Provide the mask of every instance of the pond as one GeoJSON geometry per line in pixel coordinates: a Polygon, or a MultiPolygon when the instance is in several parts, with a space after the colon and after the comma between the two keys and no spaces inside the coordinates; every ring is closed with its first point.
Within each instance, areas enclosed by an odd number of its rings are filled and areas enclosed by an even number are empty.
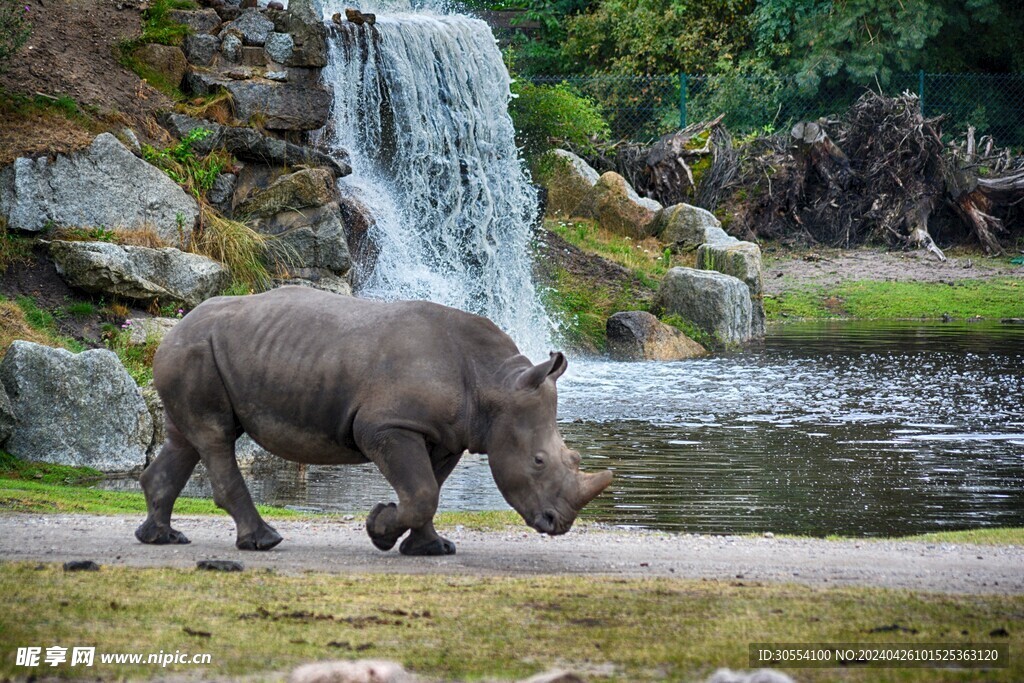
{"type": "MultiPolygon", "coordinates": [[[[560,423],[567,444],[581,451],[586,469],[612,468],[616,476],[611,488],[587,507],[582,517],[618,525],[698,533],[780,533],[873,536],[992,526],[1024,526],[1024,326],[1006,325],[836,322],[773,326],[763,345],[741,352],[676,363],[623,363],[575,360],[560,382],[560,423]]],[[[271,471],[247,473],[254,497],[261,502],[330,511],[363,511],[394,496],[373,467],[300,467],[284,463],[271,471]]],[[[466,456],[442,491],[442,510],[507,509],[482,456],[466,456]]],[[[207,482],[194,476],[185,494],[210,496],[207,482]]],[[[113,480],[112,488],[133,485],[113,480]]]]}

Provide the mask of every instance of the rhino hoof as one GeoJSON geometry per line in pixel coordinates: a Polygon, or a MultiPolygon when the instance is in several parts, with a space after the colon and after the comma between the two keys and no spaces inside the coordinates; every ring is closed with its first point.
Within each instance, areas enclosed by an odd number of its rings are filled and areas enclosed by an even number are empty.
{"type": "Polygon", "coordinates": [[[190,543],[189,539],[182,533],[168,526],[155,523],[150,520],[147,520],[135,530],[135,537],[142,543],[159,545],[170,544],[186,544],[190,543]]]}
{"type": "Polygon", "coordinates": [[[366,528],[369,536],[375,547],[383,551],[389,551],[396,543],[401,534],[390,535],[378,530],[377,520],[380,514],[390,508],[394,509],[397,513],[397,507],[394,503],[384,504],[378,503],[371,511],[368,516],[366,522],[366,528]]]}
{"type": "Polygon", "coordinates": [[[454,543],[448,539],[440,538],[435,539],[425,542],[420,542],[414,535],[410,535],[401,545],[399,550],[401,554],[415,556],[429,556],[452,555],[456,553],[456,548],[454,543]]]}
{"type": "Polygon", "coordinates": [[[241,550],[268,550],[278,545],[283,539],[273,528],[268,525],[264,525],[254,532],[238,538],[236,542],[236,547],[241,550]]]}

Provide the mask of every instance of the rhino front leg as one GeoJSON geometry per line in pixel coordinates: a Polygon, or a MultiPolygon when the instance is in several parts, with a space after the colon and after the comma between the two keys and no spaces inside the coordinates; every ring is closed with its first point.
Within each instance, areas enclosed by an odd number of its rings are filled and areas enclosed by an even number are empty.
{"type": "Polygon", "coordinates": [[[439,536],[433,526],[432,520],[438,505],[439,487],[423,435],[405,430],[391,429],[378,432],[368,438],[362,450],[378,467],[398,496],[398,504],[378,504],[367,518],[367,532],[375,546],[382,550],[390,550],[405,532],[411,530],[410,536],[400,545],[400,552],[407,555],[444,555],[456,553],[452,542],[439,536]]]}
{"type": "Polygon", "coordinates": [[[141,543],[156,544],[185,544],[190,542],[185,535],[170,526],[171,516],[174,504],[200,458],[197,450],[187,441],[168,418],[167,423],[168,437],[159,454],[142,473],[140,480],[147,502],[148,518],[135,532],[136,537],[141,543]]]}

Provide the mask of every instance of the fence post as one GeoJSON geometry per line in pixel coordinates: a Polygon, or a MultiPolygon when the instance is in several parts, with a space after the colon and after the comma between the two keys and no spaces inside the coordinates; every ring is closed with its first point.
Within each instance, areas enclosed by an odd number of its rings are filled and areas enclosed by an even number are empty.
{"type": "Polygon", "coordinates": [[[685,129],[687,125],[687,75],[684,73],[679,73],[680,99],[679,106],[680,104],[680,129],[685,129]]]}
{"type": "Polygon", "coordinates": [[[925,74],[922,68],[919,71],[919,100],[922,119],[925,117],[925,74]]]}

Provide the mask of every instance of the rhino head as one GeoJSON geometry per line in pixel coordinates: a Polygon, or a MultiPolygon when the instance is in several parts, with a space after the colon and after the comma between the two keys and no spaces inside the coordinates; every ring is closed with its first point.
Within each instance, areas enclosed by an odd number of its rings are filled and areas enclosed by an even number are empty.
{"type": "Polygon", "coordinates": [[[506,501],[521,515],[527,524],[539,532],[553,535],[564,534],[570,529],[579,511],[611,483],[611,471],[590,474],[579,471],[580,455],[566,446],[556,425],[557,401],[556,381],[566,370],[567,362],[563,354],[555,352],[546,362],[510,371],[504,378],[499,396],[495,398],[496,410],[492,411],[486,446],[493,478],[506,501]]]}

